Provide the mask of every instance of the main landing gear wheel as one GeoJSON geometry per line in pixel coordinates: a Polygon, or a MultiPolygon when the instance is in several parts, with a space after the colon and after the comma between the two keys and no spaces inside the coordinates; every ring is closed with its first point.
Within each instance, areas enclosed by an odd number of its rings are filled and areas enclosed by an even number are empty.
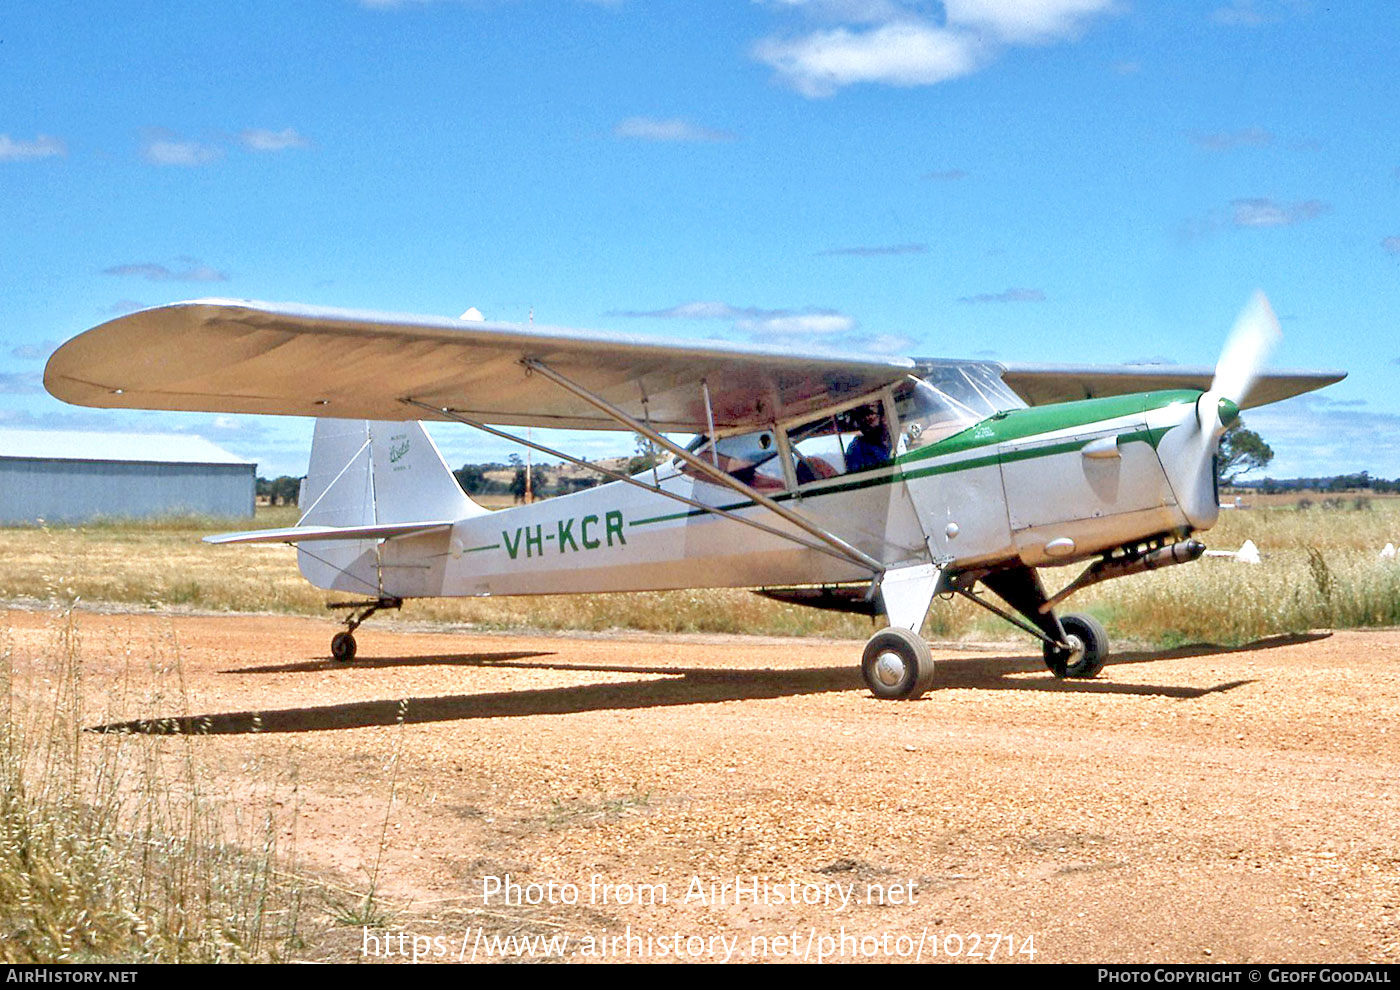
{"type": "Polygon", "coordinates": [[[1071,649],[1045,644],[1044,649],[1045,664],[1056,678],[1093,678],[1102,668],[1109,657],[1109,642],[1105,628],[1095,619],[1085,614],[1066,614],[1060,620],[1071,649]]]}
{"type": "Polygon", "coordinates": [[[331,642],[331,649],[332,657],[335,661],[344,663],[353,660],[356,654],[357,646],[354,636],[348,632],[341,632],[334,635],[331,642]]]}
{"type": "Polygon", "coordinates": [[[884,699],[917,699],[932,687],[935,671],[930,649],[925,641],[915,633],[900,627],[889,627],[874,635],[865,647],[862,663],[862,672],[865,682],[876,697],[884,699]]]}

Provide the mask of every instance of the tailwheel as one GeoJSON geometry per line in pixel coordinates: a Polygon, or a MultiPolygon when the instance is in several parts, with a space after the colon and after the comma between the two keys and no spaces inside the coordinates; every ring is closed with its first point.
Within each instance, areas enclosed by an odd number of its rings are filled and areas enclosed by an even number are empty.
{"type": "Polygon", "coordinates": [[[357,646],[354,636],[348,632],[341,632],[334,635],[331,641],[331,652],[333,660],[343,663],[353,660],[356,654],[357,646]]]}
{"type": "Polygon", "coordinates": [[[925,641],[915,633],[900,627],[889,627],[874,635],[865,647],[862,663],[862,672],[865,682],[876,697],[884,699],[916,699],[928,691],[932,686],[935,671],[930,649],[925,641]]]}
{"type": "Polygon", "coordinates": [[[1069,648],[1048,643],[1044,644],[1044,659],[1047,667],[1056,678],[1091,678],[1097,675],[1107,661],[1109,654],[1109,643],[1107,634],[1102,624],[1090,616],[1082,614],[1066,614],[1059,619],[1069,648]]]}
{"type": "Polygon", "coordinates": [[[353,633],[360,625],[376,612],[383,609],[401,609],[403,599],[390,597],[382,597],[376,600],[366,601],[332,602],[327,604],[327,608],[333,610],[347,608],[351,610],[345,621],[346,630],[334,635],[331,642],[331,652],[333,660],[343,663],[353,660],[356,654],[357,646],[353,633]]]}

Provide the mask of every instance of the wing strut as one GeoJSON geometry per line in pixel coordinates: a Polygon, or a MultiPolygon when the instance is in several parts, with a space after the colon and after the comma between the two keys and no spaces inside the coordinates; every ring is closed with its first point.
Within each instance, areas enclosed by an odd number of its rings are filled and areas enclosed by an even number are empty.
{"type": "Polygon", "coordinates": [[[539,374],[582,399],[619,423],[672,453],[719,484],[729,488],[763,506],[790,523],[832,547],[847,559],[867,568],[878,574],[886,570],[883,563],[726,473],[721,469],[673,443],[647,425],[550,368],[538,360],[526,358],[522,362],[526,368],[539,374]]]}
{"type": "Polygon", "coordinates": [[[697,509],[731,520],[796,543],[806,548],[844,561],[849,560],[848,556],[820,543],[814,542],[792,533],[783,531],[719,507],[710,505],[638,480],[629,476],[580,459],[558,450],[495,428],[468,417],[453,409],[429,404],[410,398],[403,398],[405,403],[443,416],[478,430],[533,449],[594,471],[612,479],[630,484],[651,493],[661,495],[697,509]]]}

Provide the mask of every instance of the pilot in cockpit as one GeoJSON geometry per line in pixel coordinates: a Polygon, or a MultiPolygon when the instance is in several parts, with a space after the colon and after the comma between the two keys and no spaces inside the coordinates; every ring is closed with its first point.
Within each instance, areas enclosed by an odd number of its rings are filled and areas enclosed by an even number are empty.
{"type": "Polygon", "coordinates": [[[853,410],[851,417],[860,433],[846,446],[845,457],[847,474],[877,467],[887,462],[891,455],[888,432],[885,426],[882,408],[879,404],[872,404],[853,410]]]}

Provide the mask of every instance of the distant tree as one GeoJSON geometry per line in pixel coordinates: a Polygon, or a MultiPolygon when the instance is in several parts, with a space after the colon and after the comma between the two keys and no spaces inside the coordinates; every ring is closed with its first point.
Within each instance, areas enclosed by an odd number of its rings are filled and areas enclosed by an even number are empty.
{"type": "Polygon", "coordinates": [[[635,475],[651,469],[658,464],[661,458],[657,454],[650,441],[639,434],[635,436],[634,455],[629,459],[625,473],[629,475],[635,475]]]}
{"type": "Polygon", "coordinates": [[[483,466],[471,464],[464,464],[461,468],[453,472],[464,492],[468,494],[478,494],[484,492],[488,484],[483,466]]]}
{"type": "Polygon", "coordinates": [[[1273,459],[1274,453],[1268,444],[1255,432],[1244,428],[1241,420],[1228,429],[1221,440],[1217,465],[1217,477],[1222,485],[1233,484],[1236,478],[1243,474],[1266,467],[1273,459]]]}
{"type": "Polygon", "coordinates": [[[281,476],[274,482],[274,486],[277,490],[280,501],[284,504],[297,505],[299,501],[302,477],[281,476]]]}
{"type": "Polygon", "coordinates": [[[557,480],[555,494],[563,495],[597,486],[603,481],[599,476],[591,476],[583,477],[575,476],[573,477],[562,477],[557,480]]]}
{"type": "Polygon", "coordinates": [[[259,476],[256,480],[256,495],[267,498],[270,505],[295,505],[298,501],[300,489],[301,477],[280,476],[273,481],[259,476]]]}
{"type": "Polygon", "coordinates": [[[513,453],[509,455],[510,464],[514,469],[514,474],[509,487],[509,492],[517,502],[523,501],[526,489],[526,470],[522,458],[517,454],[513,453]]]}

